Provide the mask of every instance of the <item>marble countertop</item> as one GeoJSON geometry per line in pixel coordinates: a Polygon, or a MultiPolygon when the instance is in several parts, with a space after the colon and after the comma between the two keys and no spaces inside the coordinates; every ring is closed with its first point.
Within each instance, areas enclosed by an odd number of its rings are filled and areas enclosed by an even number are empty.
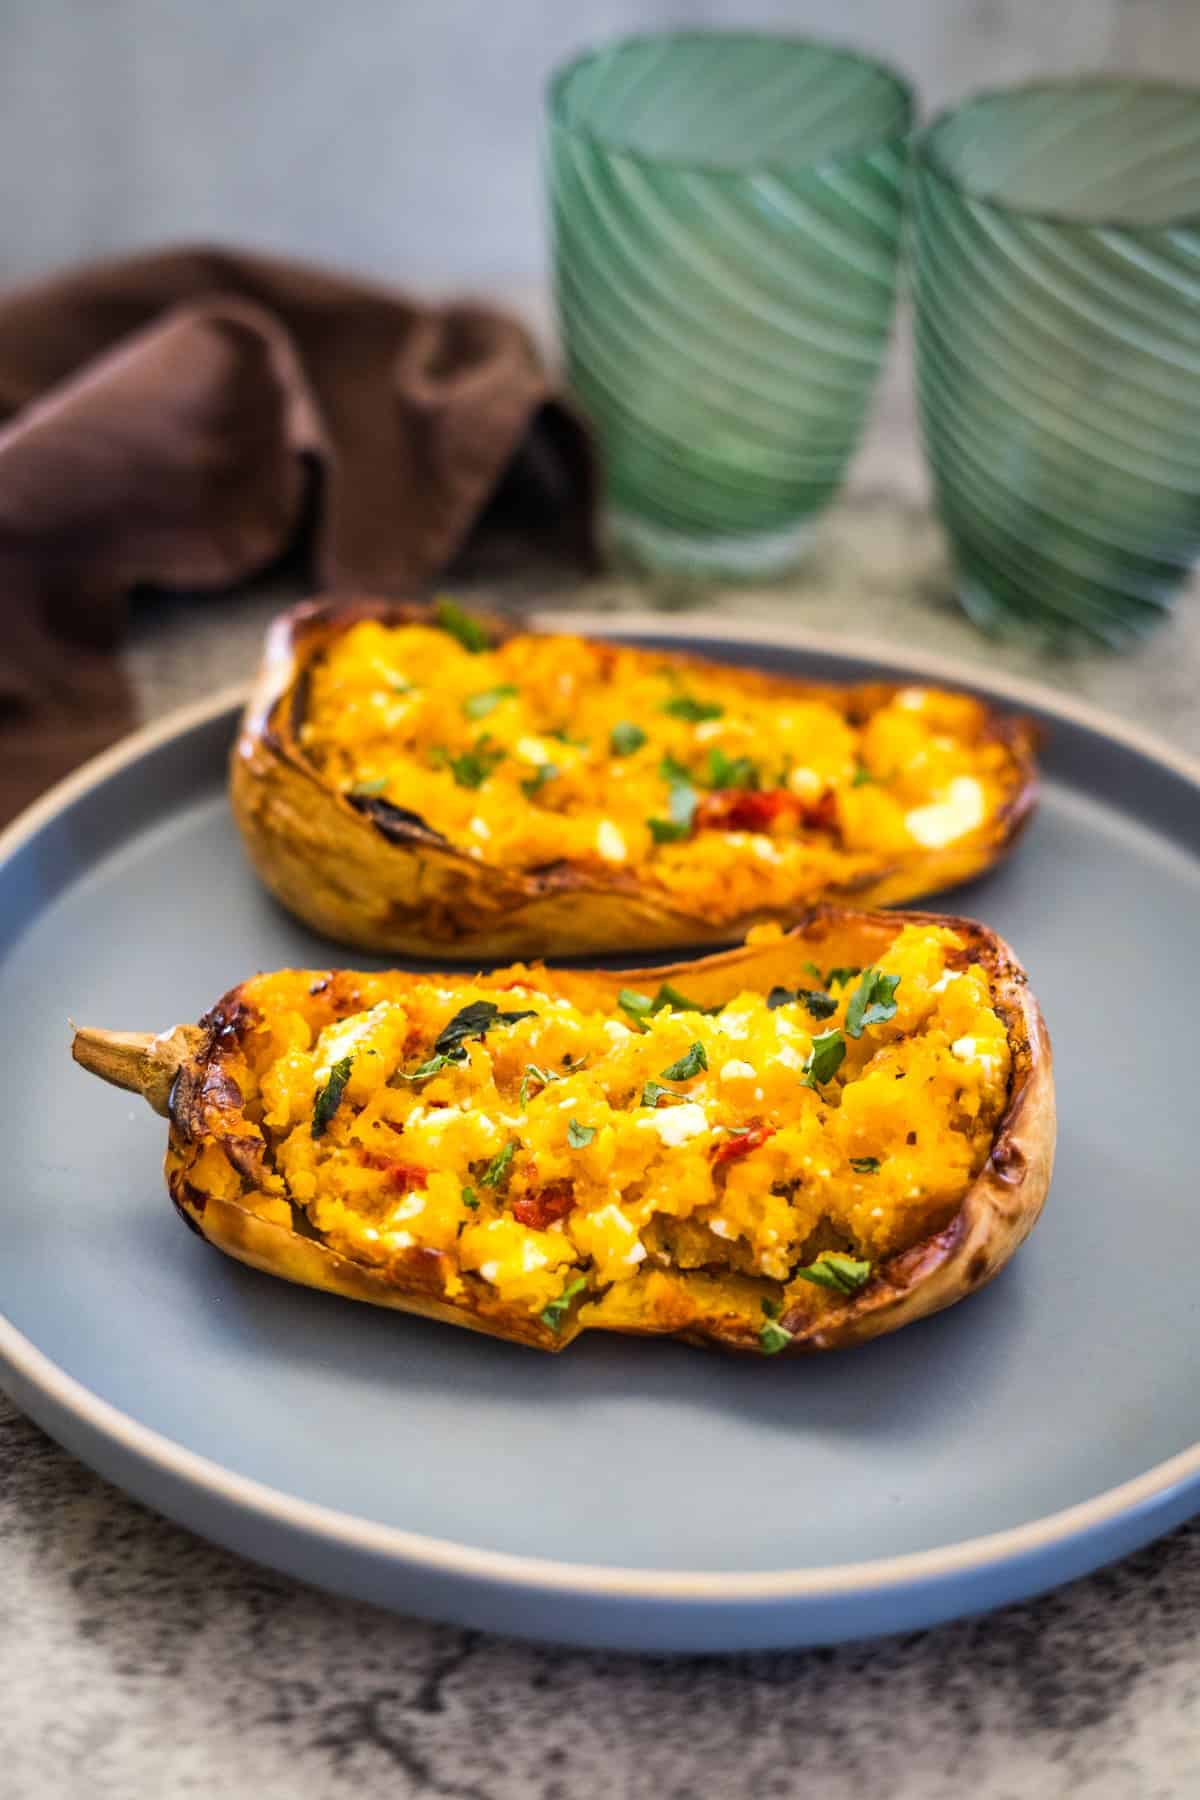
{"type": "MultiPolygon", "coordinates": [[[[153,1516],[83,1468],[0,1398],[0,1684],[0,1800],[230,1794],[289,1800],[346,1793],[454,1800],[760,1800],[811,1793],[825,1800],[962,1800],[1184,1800],[1200,1791],[1200,1520],[1120,1564],[1023,1607],[874,1644],[721,1659],[642,1659],[531,1647],[375,1612],[254,1567],[153,1516]]],[[[1200,752],[1200,607],[1190,595],[1156,637],[1131,656],[1044,661],[1028,650],[985,642],[954,609],[943,543],[928,514],[903,391],[894,374],[869,441],[805,571],[781,586],[734,594],[609,578],[564,592],[549,577],[507,576],[489,584],[502,601],[606,608],[720,606],[741,618],[786,619],[834,637],[867,636],[1039,677],[1148,726],[1181,748],[1200,752]]],[[[140,616],[126,658],[146,718],[246,674],[264,621],[289,594],[277,584],[226,600],[167,600],[140,616]]]]}

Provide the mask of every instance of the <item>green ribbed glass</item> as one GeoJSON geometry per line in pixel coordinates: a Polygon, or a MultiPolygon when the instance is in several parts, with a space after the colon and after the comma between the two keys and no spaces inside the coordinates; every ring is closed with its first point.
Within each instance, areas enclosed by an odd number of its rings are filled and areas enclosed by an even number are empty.
{"type": "Polygon", "coordinates": [[[1200,92],[1099,77],[983,95],[933,122],[914,156],[913,212],[918,390],[922,430],[939,506],[959,565],[961,600],[971,616],[989,627],[1026,626],[1053,640],[1124,644],[1162,614],[1200,548],[1200,92]]]}
{"type": "Polygon", "coordinates": [[[903,81],[873,62],[820,44],[754,34],[682,33],[622,42],[581,57],[554,76],[549,89],[546,165],[557,302],[568,380],[597,431],[606,473],[610,539],[645,565],[709,574],[766,574],[787,567],[807,543],[812,518],[836,490],[859,436],[884,351],[894,304],[911,97],[903,81]]]}

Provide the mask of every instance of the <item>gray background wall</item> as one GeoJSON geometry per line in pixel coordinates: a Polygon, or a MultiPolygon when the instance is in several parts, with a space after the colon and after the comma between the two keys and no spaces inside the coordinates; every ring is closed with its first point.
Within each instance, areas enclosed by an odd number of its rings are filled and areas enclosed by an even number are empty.
{"type": "Polygon", "coordinates": [[[424,284],[510,285],[535,279],[543,266],[537,150],[541,87],[548,69],[575,49],[618,33],[669,23],[776,25],[876,48],[915,77],[927,108],[982,85],[1046,72],[1117,66],[1200,81],[1200,0],[792,0],[416,0],[0,0],[0,278],[34,272],[83,254],[203,235],[302,253],[424,284]]]}

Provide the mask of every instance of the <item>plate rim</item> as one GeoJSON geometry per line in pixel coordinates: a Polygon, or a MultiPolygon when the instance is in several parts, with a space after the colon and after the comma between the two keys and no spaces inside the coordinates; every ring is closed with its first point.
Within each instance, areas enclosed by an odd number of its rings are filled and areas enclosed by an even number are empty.
{"type": "MultiPolygon", "coordinates": [[[[985,1575],[1104,1531],[1200,1482],[1200,1442],[1095,1496],[1021,1525],[921,1551],[851,1562],[748,1572],[650,1569],[571,1562],[485,1549],[389,1525],[309,1501],[232,1470],[131,1417],[67,1374],[0,1313],[0,1365],[58,1412],[191,1492],[347,1550],[427,1572],[587,1599],[740,1604],[873,1597],[957,1576],[985,1575]]],[[[541,610],[527,616],[531,627],[600,636],[637,635],[760,646],[875,661],[925,680],[960,686],[1082,726],[1166,768],[1200,791],[1200,761],[1138,726],[1049,686],[1005,673],[996,677],[953,659],[894,648],[885,640],[837,635],[763,621],[729,622],[716,615],[541,610]]],[[[0,864],[5,863],[57,815],[117,773],[165,743],[241,710],[250,685],[238,682],[142,726],[56,784],[0,832],[0,864]]]]}

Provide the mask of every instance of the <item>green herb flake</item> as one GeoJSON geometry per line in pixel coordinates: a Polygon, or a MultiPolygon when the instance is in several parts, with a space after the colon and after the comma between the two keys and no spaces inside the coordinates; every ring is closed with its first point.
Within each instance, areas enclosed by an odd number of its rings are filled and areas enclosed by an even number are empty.
{"type": "Polygon", "coordinates": [[[449,1054],[436,1054],[425,1061],[412,1071],[397,1070],[389,1080],[388,1086],[393,1086],[399,1081],[416,1083],[427,1079],[451,1067],[459,1065],[466,1060],[466,1052],[460,1050],[449,1054]]]}
{"type": "Polygon", "coordinates": [[[882,1166],[879,1158],[872,1156],[864,1157],[853,1157],[849,1158],[851,1168],[858,1174],[876,1174],[882,1166]]]}
{"type": "Polygon", "coordinates": [[[615,725],[610,732],[610,749],[612,756],[625,757],[633,754],[647,742],[646,733],[641,727],[633,723],[623,721],[615,725]]]}
{"type": "Polygon", "coordinates": [[[644,1084],[640,1101],[641,1105],[656,1108],[661,1101],[683,1101],[686,1097],[662,1086],[657,1081],[649,1080],[644,1084]]]}
{"type": "Polygon", "coordinates": [[[694,723],[718,719],[724,715],[724,707],[718,704],[699,700],[692,696],[679,693],[663,704],[661,711],[665,714],[694,723]]]}
{"type": "Polygon", "coordinates": [[[489,735],[483,734],[472,749],[453,757],[442,750],[441,758],[449,768],[457,785],[467,789],[478,789],[489,779],[506,754],[503,749],[495,747],[489,735]]]}
{"type": "Polygon", "coordinates": [[[659,777],[672,786],[689,785],[692,781],[692,772],[672,755],[668,753],[661,758],[658,767],[659,777]]]}
{"type": "Polygon", "coordinates": [[[842,1030],[835,1028],[813,1037],[811,1052],[802,1076],[803,1084],[815,1090],[821,1084],[830,1081],[843,1061],[846,1053],[846,1048],[842,1030]]]}
{"type": "Polygon", "coordinates": [[[527,798],[533,799],[543,786],[550,781],[557,778],[560,772],[557,766],[549,762],[538,764],[532,775],[521,782],[522,791],[527,798]]]}
{"type": "Polygon", "coordinates": [[[730,758],[722,748],[713,745],[708,751],[705,782],[710,789],[757,789],[759,785],[759,770],[752,760],[744,756],[730,758]]]}
{"type": "Polygon", "coordinates": [[[866,767],[859,765],[855,770],[850,786],[855,788],[874,783],[877,779],[866,767]]]}
{"type": "Polygon", "coordinates": [[[777,1322],[781,1311],[779,1303],[763,1299],[762,1308],[765,1317],[758,1334],[760,1346],[764,1355],[773,1355],[783,1351],[792,1340],[792,1333],[777,1322]]]}
{"type": "Polygon", "coordinates": [[[491,646],[489,633],[481,621],[460,607],[451,598],[443,597],[437,601],[434,615],[436,624],[454,638],[469,652],[477,654],[487,651],[491,646]]]}
{"type": "Polygon", "coordinates": [[[707,1055],[703,1044],[697,1041],[692,1043],[687,1052],[669,1067],[660,1072],[664,1081],[689,1080],[708,1067],[707,1055]]]}
{"type": "Polygon", "coordinates": [[[901,979],[898,975],[885,975],[873,966],[864,970],[859,983],[847,1006],[845,1024],[846,1031],[853,1039],[859,1039],[867,1026],[888,1021],[896,1015],[897,1007],[894,996],[901,979]]]}
{"type": "Polygon", "coordinates": [[[517,696],[519,689],[512,684],[501,684],[494,687],[471,694],[463,701],[462,710],[466,717],[476,721],[485,718],[505,700],[517,696]]]}
{"type": "Polygon", "coordinates": [[[799,1002],[803,1004],[812,1017],[819,1020],[831,1017],[837,1011],[838,1001],[822,990],[789,990],[781,986],[771,988],[767,998],[768,1009],[775,1010],[782,1006],[799,1002]]]}
{"type": "Polygon", "coordinates": [[[618,995],[618,1005],[639,1032],[645,1032],[647,1028],[645,1021],[654,1011],[654,1002],[650,997],[629,989],[621,989],[618,995]]]}
{"type": "Polygon", "coordinates": [[[810,973],[816,981],[821,982],[822,978],[822,974],[820,969],[813,961],[807,961],[802,966],[806,972],[810,973]]]}
{"type": "Polygon", "coordinates": [[[794,1270],[794,1277],[824,1287],[842,1295],[851,1296],[859,1292],[871,1277],[872,1265],[869,1261],[858,1260],[848,1255],[834,1252],[824,1252],[813,1264],[794,1270]]]}
{"type": "Polygon", "coordinates": [[[721,1005],[707,1007],[687,997],[671,984],[662,983],[653,1002],[653,1011],[657,1012],[666,1009],[686,1012],[690,1011],[712,1016],[723,1010],[721,1005]]]}
{"type": "Polygon", "coordinates": [[[590,1144],[596,1135],[595,1128],[582,1125],[573,1117],[569,1121],[567,1131],[567,1143],[573,1149],[580,1149],[590,1144]]]}
{"type": "Polygon", "coordinates": [[[383,776],[357,782],[348,790],[351,795],[361,797],[375,796],[381,794],[388,785],[388,778],[383,776]]]}
{"type": "Polygon", "coordinates": [[[312,1139],[318,1139],[323,1136],[341,1101],[352,1070],[353,1056],[348,1054],[333,1065],[326,1083],[316,1095],[311,1130],[312,1139]]]}
{"type": "Polygon", "coordinates": [[[470,1003],[453,1016],[434,1041],[433,1050],[435,1055],[452,1056],[457,1049],[461,1053],[456,1060],[463,1060],[465,1053],[462,1049],[465,1040],[474,1037],[482,1038],[495,1025],[513,1025],[524,1019],[538,1016],[532,1009],[503,1011],[492,1001],[479,1001],[470,1003]]]}
{"type": "Polygon", "coordinates": [[[555,1333],[559,1331],[573,1299],[587,1288],[586,1276],[581,1275],[570,1281],[556,1299],[548,1303],[540,1315],[542,1323],[555,1333]]]}
{"type": "Polygon", "coordinates": [[[464,1184],[461,1196],[463,1205],[471,1211],[479,1209],[480,1201],[473,1187],[464,1184]]]}
{"type": "Polygon", "coordinates": [[[481,1185],[501,1190],[507,1183],[511,1172],[511,1166],[518,1146],[515,1140],[510,1140],[487,1164],[480,1178],[481,1185]]]}
{"type": "Polygon", "coordinates": [[[415,685],[404,677],[394,673],[388,673],[385,678],[387,685],[392,692],[398,695],[403,695],[416,691],[415,685]]]}
{"type": "Polygon", "coordinates": [[[527,1064],[519,1091],[519,1103],[522,1109],[526,1106],[531,1085],[535,1082],[544,1087],[560,1078],[556,1072],[533,1064],[527,1064]]]}
{"type": "MultiPolygon", "coordinates": [[[[825,976],[824,985],[828,990],[836,986],[842,987],[846,986],[862,972],[859,967],[834,967],[829,970],[825,976]]],[[[819,971],[815,971],[819,975],[819,971]]]]}
{"type": "Polygon", "coordinates": [[[689,784],[681,782],[671,787],[668,808],[669,816],[667,820],[652,818],[648,820],[648,825],[655,842],[662,843],[682,840],[690,836],[699,799],[695,791],[689,784]]]}

